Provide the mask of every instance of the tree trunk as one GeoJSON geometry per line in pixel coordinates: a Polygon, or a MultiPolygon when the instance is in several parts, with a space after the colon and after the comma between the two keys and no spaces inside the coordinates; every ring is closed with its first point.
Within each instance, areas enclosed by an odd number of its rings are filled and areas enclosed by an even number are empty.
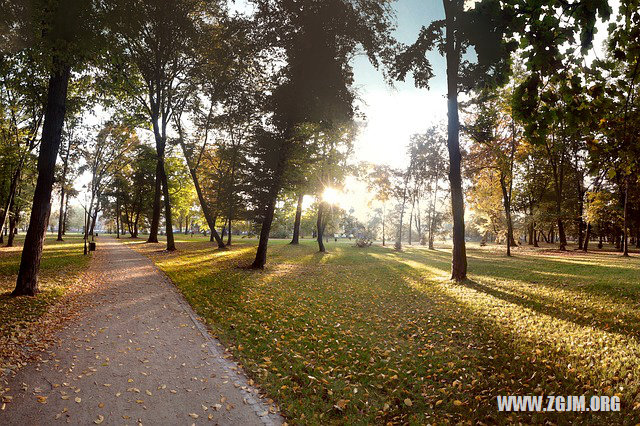
{"type": "Polygon", "coordinates": [[[558,238],[560,245],[560,250],[564,251],[565,250],[566,250],[567,241],[566,239],[566,235],[563,222],[561,218],[558,218],[557,222],[558,226],[558,238]]]}
{"type": "Polygon", "coordinates": [[[117,196],[116,197],[116,229],[117,239],[120,239],[120,207],[119,202],[117,196]]]}
{"type": "Polygon", "coordinates": [[[41,143],[37,166],[38,176],[33,198],[33,202],[28,230],[24,242],[16,286],[12,294],[13,296],[26,295],[35,295],[38,291],[38,275],[44,240],[49,218],[51,205],[51,195],[54,177],[56,159],[61,140],[61,133],[65,115],[67,92],[70,74],[70,66],[61,64],[54,56],[53,69],[49,80],[46,110],[41,143]]]}
{"type": "Polygon", "coordinates": [[[412,245],[412,226],[414,209],[412,205],[412,208],[410,212],[409,226],[408,233],[408,244],[411,245],[412,245]]]}
{"type": "Polygon", "coordinates": [[[507,188],[505,180],[505,176],[501,173],[500,180],[501,187],[503,195],[503,204],[505,211],[505,215],[507,223],[507,236],[506,240],[507,244],[507,256],[511,256],[511,246],[514,245],[513,228],[511,215],[510,202],[510,197],[507,188]]]}
{"type": "Polygon", "coordinates": [[[68,222],[69,202],[69,197],[67,194],[65,201],[65,206],[63,224],[63,230],[62,232],[63,236],[66,235],[67,226],[68,222]]]}
{"type": "Polygon", "coordinates": [[[299,239],[301,219],[303,199],[305,194],[301,192],[298,197],[295,217],[294,224],[292,241],[289,243],[295,245],[299,244],[299,239]]]}
{"type": "Polygon", "coordinates": [[[623,216],[623,242],[622,240],[623,248],[623,256],[627,257],[629,256],[628,245],[628,177],[625,181],[624,205],[623,216]]]}
{"type": "Polygon", "coordinates": [[[158,158],[156,165],[155,187],[152,218],[150,226],[149,235],[147,241],[149,243],[158,243],[158,234],[160,217],[161,199],[162,186],[161,169],[163,169],[161,160],[158,158]]]}
{"type": "Polygon", "coordinates": [[[459,142],[458,89],[459,57],[459,46],[456,46],[454,12],[449,9],[453,6],[445,2],[446,28],[446,41],[447,81],[448,131],[447,146],[450,160],[449,177],[451,188],[451,195],[453,226],[453,241],[452,258],[451,279],[459,282],[465,280],[467,275],[467,265],[464,222],[464,204],[461,173],[461,156],[459,142]]]}
{"type": "Polygon", "coordinates": [[[267,248],[270,230],[273,220],[277,194],[280,190],[271,189],[272,194],[265,210],[265,215],[263,219],[256,256],[251,266],[252,269],[263,269],[266,262],[267,248]]]}
{"type": "Polygon", "coordinates": [[[65,197],[64,184],[61,184],[60,196],[60,200],[59,217],[58,226],[57,241],[63,241],[63,237],[64,209],[64,199],[65,197]]]}
{"type": "Polygon", "coordinates": [[[5,208],[2,212],[2,214],[0,217],[0,242],[2,242],[2,232],[5,226],[7,217],[9,216],[9,213],[14,200],[17,189],[18,184],[24,159],[22,157],[13,174],[8,194],[8,197],[5,204],[5,208]]]}
{"type": "MultiPolygon", "coordinates": [[[[252,269],[263,269],[266,262],[269,235],[273,220],[277,198],[281,188],[282,178],[285,168],[286,157],[283,151],[284,147],[281,145],[278,150],[278,161],[275,168],[275,172],[269,190],[269,197],[265,209],[265,215],[263,219],[258,245],[255,258],[251,266],[252,269]]],[[[283,145],[287,141],[282,141],[283,145]]]]}
{"type": "Polygon", "coordinates": [[[435,210],[437,202],[437,193],[438,189],[437,184],[437,175],[434,181],[434,191],[432,201],[430,208],[429,219],[429,224],[428,247],[429,250],[434,250],[434,243],[435,219],[436,221],[435,214],[435,210]]]}
{"type": "Polygon", "coordinates": [[[407,171],[405,179],[403,193],[403,198],[401,208],[399,224],[399,227],[396,234],[396,241],[394,247],[394,249],[399,251],[402,250],[403,223],[403,220],[406,202],[406,198],[408,179],[408,173],[407,171]]]}
{"type": "Polygon", "coordinates": [[[582,247],[582,250],[586,253],[588,250],[589,241],[591,236],[591,224],[592,223],[588,222],[586,228],[586,233],[582,247]]]}
{"type": "Polygon", "coordinates": [[[325,221],[324,215],[326,208],[326,202],[321,201],[318,208],[317,219],[317,240],[319,248],[319,252],[327,252],[323,241],[326,224],[326,219],[325,221]]]}
{"type": "Polygon", "coordinates": [[[227,246],[231,246],[232,240],[232,220],[230,216],[228,219],[228,229],[227,242],[227,246]]]}
{"type": "Polygon", "coordinates": [[[15,231],[17,224],[17,208],[15,212],[14,210],[14,214],[9,217],[9,230],[10,232],[8,234],[6,247],[11,247],[14,245],[15,231]]]}
{"type": "Polygon", "coordinates": [[[165,223],[167,244],[166,249],[168,251],[175,251],[176,249],[173,233],[172,222],[171,204],[168,185],[168,181],[166,173],[164,166],[164,159],[162,159],[161,171],[162,185],[165,213],[165,223]]]}
{"type": "Polygon", "coordinates": [[[385,205],[383,202],[382,213],[382,245],[384,246],[386,245],[385,228],[385,205]]]}

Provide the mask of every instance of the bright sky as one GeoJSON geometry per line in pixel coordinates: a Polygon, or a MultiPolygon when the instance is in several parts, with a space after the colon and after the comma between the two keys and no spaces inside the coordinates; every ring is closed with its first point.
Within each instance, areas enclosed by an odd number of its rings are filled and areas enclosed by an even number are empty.
{"type": "MultiPolygon", "coordinates": [[[[358,106],[367,118],[365,126],[358,136],[355,146],[355,156],[358,161],[366,161],[374,163],[384,163],[399,168],[406,164],[405,149],[411,134],[422,132],[433,123],[446,119],[446,100],[445,61],[438,53],[429,56],[436,75],[431,82],[429,91],[415,88],[412,77],[407,78],[407,82],[397,82],[392,89],[383,80],[382,73],[374,69],[365,56],[357,57],[354,64],[355,84],[360,101],[358,106]]],[[[394,5],[397,15],[397,29],[394,34],[399,41],[408,44],[414,42],[422,26],[426,26],[434,20],[444,18],[442,2],[437,0],[398,0],[394,5]]]]}

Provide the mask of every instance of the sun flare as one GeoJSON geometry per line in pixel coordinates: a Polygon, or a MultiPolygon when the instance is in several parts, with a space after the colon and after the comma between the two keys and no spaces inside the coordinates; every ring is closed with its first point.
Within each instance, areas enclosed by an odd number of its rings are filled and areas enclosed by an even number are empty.
{"type": "Polygon", "coordinates": [[[322,195],[322,200],[332,205],[339,205],[343,198],[343,192],[335,188],[330,187],[326,187],[322,195]]]}

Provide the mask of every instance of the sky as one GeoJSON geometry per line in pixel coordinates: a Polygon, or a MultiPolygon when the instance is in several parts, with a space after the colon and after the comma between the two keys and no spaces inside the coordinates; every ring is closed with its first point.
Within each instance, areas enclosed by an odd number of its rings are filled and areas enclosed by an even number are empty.
{"type": "MultiPolygon", "coordinates": [[[[412,77],[408,77],[406,82],[396,82],[392,88],[384,80],[381,72],[375,69],[364,55],[356,57],[353,64],[359,110],[366,115],[366,121],[356,140],[354,157],[359,161],[388,164],[395,167],[403,166],[406,162],[405,149],[411,134],[422,132],[430,125],[446,119],[446,98],[445,61],[438,53],[428,55],[436,75],[430,83],[430,90],[415,88],[412,77]]],[[[398,41],[407,44],[414,43],[422,26],[427,26],[433,21],[444,17],[442,2],[437,0],[399,0],[394,5],[397,18],[397,28],[394,34],[398,41]]]]}

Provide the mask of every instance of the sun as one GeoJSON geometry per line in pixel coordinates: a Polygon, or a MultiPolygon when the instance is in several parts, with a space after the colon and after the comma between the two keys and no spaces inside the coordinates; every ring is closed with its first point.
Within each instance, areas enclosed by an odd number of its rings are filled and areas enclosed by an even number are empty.
{"type": "Polygon", "coordinates": [[[336,205],[340,204],[342,197],[341,198],[342,194],[338,189],[330,187],[326,187],[322,195],[322,200],[332,205],[336,205]]]}

